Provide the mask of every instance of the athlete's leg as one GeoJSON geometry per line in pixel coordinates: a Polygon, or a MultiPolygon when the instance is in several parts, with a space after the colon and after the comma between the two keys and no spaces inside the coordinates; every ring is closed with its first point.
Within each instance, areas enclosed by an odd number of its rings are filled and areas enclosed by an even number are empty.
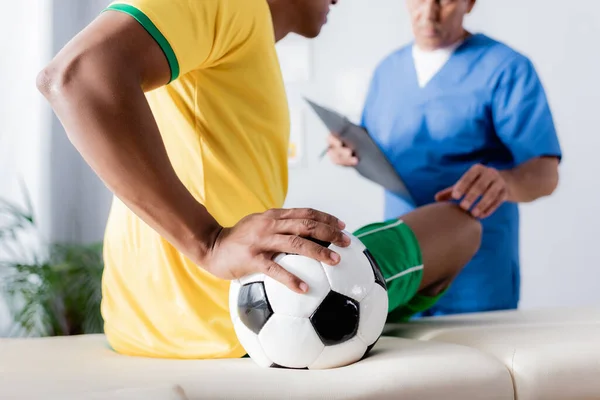
{"type": "Polygon", "coordinates": [[[401,322],[406,321],[416,314],[427,310],[437,302],[453,280],[474,255],[480,246],[482,229],[479,222],[454,204],[448,203],[438,203],[422,207],[397,219],[369,224],[353,232],[366,246],[383,275],[388,289],[389,307],[388,322],[401,322]]]}
{"type": "Polygon", "coordinates": [[[454,204],[448,203],[437,203],[419,208],[403,216],[402,220],[411,228],[420,246],[423,262],[423,276],[419,289],[419,293],[430,296],[435,296],[446,289],[463,268],[472,258],[480,247],[482,231],[481,225],[477,220],[454,204]]]}

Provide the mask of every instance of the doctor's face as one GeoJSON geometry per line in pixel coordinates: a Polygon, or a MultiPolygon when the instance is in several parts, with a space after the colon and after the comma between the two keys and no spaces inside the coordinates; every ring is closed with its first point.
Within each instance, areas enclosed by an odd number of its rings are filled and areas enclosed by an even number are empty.
{"type": "Polygon", "coordinates": [[[472,10],[476,0],[407,0],[407,4],[411,19],[412,28],[417,44],[424,49],[432,50],[450,45],[460,39],[464,33],[463,24],[464,17],[472,10]]]}

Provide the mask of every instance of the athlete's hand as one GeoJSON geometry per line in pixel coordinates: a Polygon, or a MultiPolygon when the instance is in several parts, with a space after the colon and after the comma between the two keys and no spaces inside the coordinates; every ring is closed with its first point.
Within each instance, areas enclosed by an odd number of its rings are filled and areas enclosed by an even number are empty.
{"type": "Polygon", "coordinates": [[[343,166],[354,166],[358,164],[358,159],[351,148],[347,147],[342,141],[333,134],[328,135],[328,141],[329,149],[327,153],[332,162],[338,165],[343,166]]]}
{"type": "Polygon", "coordinates": [[[275,253],[293,253],[312,258],[331,265],[336,265],[341,258],[338,254],[318,244],[314,240],[333,243],[341,247],[347,247],[351,240],[341,231],[346,226],[336,218],[328,214],[311,209],[273,209],[263,213],[249,215],[230,228],[220,228],[210,249],[202,261],[204,267],[212,274],[220,278],[230,280],[237,279],[253,273],[263,273],[278,281],[294,291],[304,294],[308,289],[307,284],[283,268],[273,260],[275,253]]]}
{"type": "Polygon", "coordinates": [[[456,184],[437,193],[435,197],[436,201],[443,201],[458,200],[462,199],[459,204],[464,210],[469,211],[475,202],[481,197],[480,201],[477,204],[471,211],[472,215],[477,218],[486,218],[494,213],[501,204],[507,200],[509,192],[509,186],[503,173],[495,169],[478,164],[470,168],[461,178],[456,184]]]}

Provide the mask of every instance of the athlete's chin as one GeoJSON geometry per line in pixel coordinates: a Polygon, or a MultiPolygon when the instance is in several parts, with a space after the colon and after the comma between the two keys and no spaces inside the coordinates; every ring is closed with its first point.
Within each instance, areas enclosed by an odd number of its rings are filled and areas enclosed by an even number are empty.
{"type": "Polygon", "coordinates": [[[296,33],[306,38],[311,39],[315,38],[320,35],[320,34],[322,30],[322,25],[314,25],[316,26],[309,27],[302,30],[296,33]]]}

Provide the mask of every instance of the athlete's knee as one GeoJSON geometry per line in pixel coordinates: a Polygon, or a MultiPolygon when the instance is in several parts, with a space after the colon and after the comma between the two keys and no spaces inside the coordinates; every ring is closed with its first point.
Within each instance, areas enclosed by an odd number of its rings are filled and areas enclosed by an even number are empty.
{"type": "Polygon", "coordinates": [[[476,254],[479,251],[482,239],[483,229],[482,225],[479,221],[468,214],[464,212],[464,218],[462,218],[455,231],[455,240],[454,245],[457,252],[456,255],[455,261],[445,277],[446,280],[453,280],[472,259],[476,254]]]}
{"type": "Polygon", "coordinates": [[[480,221],[470,216],[469,215],[465,222],[463,229],[463,244],[466,248],[466,251],[471,258],[476,254],[480,247],[482,239],[483,231],[482,225],[480,221]]]}
{"type": "Polygon", "coordinates": [[[479,221],[463,210],[455,210],[461,215],[457,218],[453,236],[454,238],[451,245],[453,250],[454,256],[452,257],[453,261],[448,263],[447,267],[439,277],[438,281],[428,287],[427,290],[429,295],[437,295],[446,289],[456,278],[461,273],[465,266],[469,263],[479,250],[481,243],[483,231],[482,225],[479,221]]]}
{"type": "Polygon", "coordinates": [[[443,293],[451,284],[454,279],[454,277],[443,279],[428,286],[421,290],[419,293],[426,296],[432,297],[436,297],[443,293]]]}

